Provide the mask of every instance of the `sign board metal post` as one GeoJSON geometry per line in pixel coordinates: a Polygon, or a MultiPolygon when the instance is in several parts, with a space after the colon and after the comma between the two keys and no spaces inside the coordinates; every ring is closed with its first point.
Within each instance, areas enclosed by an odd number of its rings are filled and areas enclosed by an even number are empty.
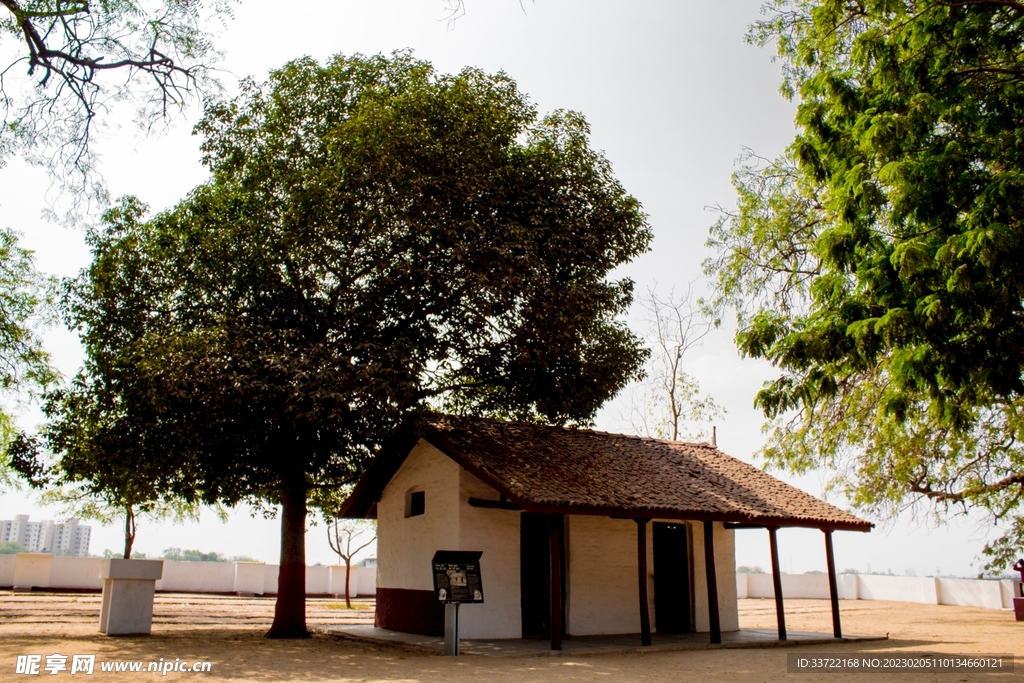
{"type": "Polygon", "coordinates": [[[444,653],[447,656],[459,656],[459,634],[458,625],[459,603],[447,603],[445,606],[445,620],[444,653]]]}
{"type": "Polygon", "coordinates": [[[432,568],[435,596],[437,600],[445,604],[445,638],[444,645],[445,655],[459,656],[459,640],[458,613],[460,603],[484,603],[479,560],[483,552],[473,551],[436,551],[432,561],[432,568]]]}

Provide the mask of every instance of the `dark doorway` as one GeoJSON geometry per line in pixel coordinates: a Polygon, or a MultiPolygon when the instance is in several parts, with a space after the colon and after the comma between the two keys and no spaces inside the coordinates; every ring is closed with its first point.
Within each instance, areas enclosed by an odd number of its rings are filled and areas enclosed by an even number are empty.
{"type": "Polygon", "coordinates": [[[655,523],[653,528],[655,627],[658,633],[669,634],[691,632],[691,625],[690,576],[688,551],[687,528],[685,524],[655,523]]]}
{"type": "MultiPolygon", "coordinates": [[[[523,512],[520,517],[521,602],[522,634],[524,638],[549,638],[551,634],[550,550],[551,524],[556,525],[556,532],[564,531],[564,517],[560,515],[548,515],[523,512]]],[[[564,533],[557,533],[560,544],[560,551],[562,586],[562,610],[564,615],[564,584],[565,570],[564,533]]]]}

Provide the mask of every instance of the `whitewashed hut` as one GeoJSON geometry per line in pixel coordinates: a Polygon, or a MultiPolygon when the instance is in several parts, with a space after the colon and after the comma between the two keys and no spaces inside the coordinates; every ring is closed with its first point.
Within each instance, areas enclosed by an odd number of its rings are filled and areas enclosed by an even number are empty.
{"type": "MultiPolygon", "coordinates": [[[[433,594],[431,560],[436,550],[480,551],[485,603],[461,607],[459,632],[466,639],[544,637],[558,650],[563,636],[638,633],[648,645],[652,628],[658,633],[709,632],[711,642],[720,642],[722,631],[738,631],[733,529],[754,526],[769,528],[776,576],[778,559],[774,530],[781,527],[813,527],[825,532],[836,635],[840,634],[831,541],[832,530],[870,531],[871,524],[793,487],[704,443],[685,443],[575,429],[474,418],[439,417],[427,423],[397,452],[374,461],[340,511],[345,517],[378,519],[377,628],[431,635],[443,634],[443,607],[433,594]]],[[[780,588],[778,584],[780,637],[785,637],[780,588]]]]}

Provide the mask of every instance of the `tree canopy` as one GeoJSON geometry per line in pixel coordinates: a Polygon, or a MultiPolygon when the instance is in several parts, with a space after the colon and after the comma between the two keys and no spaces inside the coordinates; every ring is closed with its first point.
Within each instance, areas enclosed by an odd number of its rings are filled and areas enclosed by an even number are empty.
{"type": "Polygon", "coordinates": [[[609,279],[610,271],[646,250],[651,235],[640,205],[616,180],[606,159],[588,146],[588,126],[580,114],[562,111],[541,118],[508,76],[471,69],[445,76],[405,52],[390,57],[337,56],[323,64],[303,58],[274,71],[267,82],[244,81],[239,97],[208,109],[197,129],[211,178],[172,209],[148,219],[138,200],[124,199],[93,235],[94,262],[70,288],[70,320],[81,330],[88,358],[85,370],[60,400],[47,439],[68,469],[81,452],[83,472],[141,467],[147,484],[193,501],[282,505],[282,553],[278,604],[271,636],[304,636],[304,533],[308,500],[356,479],[362,466],[422,411],[439,409],[559,423],[587,423],[606,399],[639,374],[647,353],[619,319],[631,301],[632,282],[609,279]],[[138,444],[135,451],[118,446],[128,436],[138,444]]]}
{"type": "Polygon", "coordinates": [[[796,139],[783,157],[773,161],[755,159],[734,176],[740,204],[713,227],[709,245],[717,252],[705,265],[718,284],[718,304],[735,306],[739,314],[738,344],[744,353],[772,361],[783,373],[757,396],[757,403],[774,422],[765,454],[771,463],[799,471],[825,464],[839,472],[835,483],[863,507],[887,513],[923,499],[937,503],[939,512],[980,506],[1006,525],[1009,534],[985,548],[995,571],[1024,543],[1024,451],[1021,446],[1024,348],[1024,180],[1020,134],[1024,105],[1024,6],[993,0],[952,3],[930,0],[780,0],[750,36],[762,44],[776,42],[783,65],[785,94],[798,99],[796,139]]]}

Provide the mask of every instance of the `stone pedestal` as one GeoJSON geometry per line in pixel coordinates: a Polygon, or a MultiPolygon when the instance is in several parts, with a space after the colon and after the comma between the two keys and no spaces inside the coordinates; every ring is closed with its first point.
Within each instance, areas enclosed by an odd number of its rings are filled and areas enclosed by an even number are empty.
{"type": "Polygon", "coordinates": [[[136,560],[110,559],[101,564],[100,577],[103,581],[103,587],[99,631],[107,635],[149,635],[151,631],[155,584],[163,575],[163,560],[136,560]]]}
{"type": "Polygon", "coordinates": [[[18,592],[30,592],[33,587],[47,587],[49,584],[54,555],[47,553],[16,553],[13,583],[13,591],[18,592]]]}

